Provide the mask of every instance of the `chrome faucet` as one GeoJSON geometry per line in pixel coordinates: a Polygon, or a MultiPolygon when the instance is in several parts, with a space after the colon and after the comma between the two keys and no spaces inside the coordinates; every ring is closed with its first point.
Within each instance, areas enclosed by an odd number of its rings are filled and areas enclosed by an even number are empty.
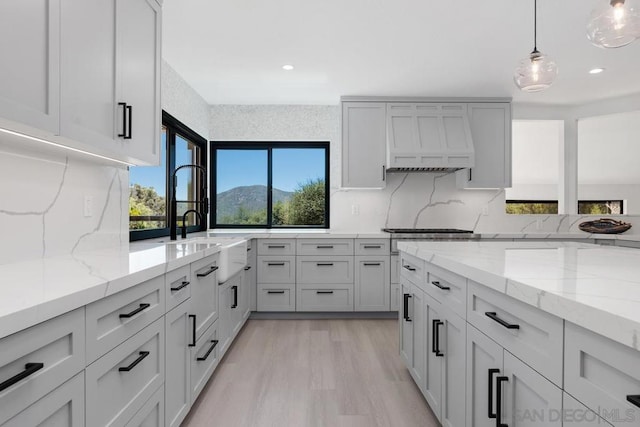
{"type": "Polygon", "coordinates": [[[209,208],[209,202],[206,196],[206,169],[199,165],[189,164],[179,166],[175,169],[172,175],[172,182],[173,186],[172,191],[172,195],[170,203],[170,214],[169,218],[170,222],[170,240],[177,240],[177,203],[192,203],[201,204],[202,206],[201,212],[192,209],[185,212],[183,216],[182,238],[186,238],[186,228],[185,223],[186,215],[191,212],[195,212],[200,220],[200,224],[205,224],[206,228],[206,218],[204,215],[208,214],[209,208]],[[202,191],[202,200],[187,200],[181,201],[177,200],[176,190],[177,188],[177,172],[185,168],[190,168],[199,170],[202,175],[203,182],[202,191]]]}

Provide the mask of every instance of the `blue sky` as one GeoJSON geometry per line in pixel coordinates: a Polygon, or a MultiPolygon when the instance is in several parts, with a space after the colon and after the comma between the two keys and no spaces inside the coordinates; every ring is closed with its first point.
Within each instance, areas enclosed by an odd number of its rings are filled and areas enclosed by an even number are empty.
{"type": "MultiPolygon", "coordinates": [[[[218,193],[240,186],[259,185],[267,185],[267,150],[225,150],[218,150],[217,169],[217,189],[218,193]]],[[[273,187],[285,191],[294,191],[299,185],[311,179],[325,178],[324,159],[324,149],[273,149],[273,187]]],[[[130,167],[130,183],[137,183],[146,187],[153,187],[162,196],[165,192],[165,183],[164,170],[166,166],[166,149],[161,151],[161,165],[157,167],[130,167]]],[[[183,141],[178,140],[176,165],[191,163],[190,153],[185,148],[183,141]]],[[[186,197],[186,180],[190,174],[187,170],[179,172],[178,181],[178,197],[182,199],[186,197]]],[[[166,147],[166,137],[163,131],[162,136],[162,147],[166,147]]]]}

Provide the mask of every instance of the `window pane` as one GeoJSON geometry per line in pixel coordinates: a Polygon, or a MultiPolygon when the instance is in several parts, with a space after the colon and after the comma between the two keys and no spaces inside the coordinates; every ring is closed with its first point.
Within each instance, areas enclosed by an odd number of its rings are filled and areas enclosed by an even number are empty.
{"type": "Polygon", "coordinates": [[[325,149],[300,148],[302,149],[292,148],[273,149],[272,153],[273,166],[272,173],[273,198],[272,221],[273,226],[291,225],[304,226],[320,226],[325,224],[325,149]]]}
{"type": "Polygon", "coordinates": [[[623,204],[621,200],[616,201],[578,201],[578,214],[587,215],[593,214],[594,215],[604,215],[621,214],[623,213],[622,206],[623,204]]]}
{"type": "Polygon", "coordinates": [[[161,134],[161,162],[159,166],[151,167],[130,167],[130,186],[129,209],[130,220],[129,227],[130,230],[143,230],[163,228],[168,227],[166,215],[167,210],[166,191],[166,146],[167,130],[163,126],[161,134]]]}
{"type": "Polygon", "coordinates": [[[558,214],[558,202],[554,201],[520,201],[516,202],[512,201],[506,201],[506,214],[558,214]]]}
{"type": "Polygon", "coordinates": [[[263,149],[253,150],[218,149],[216,156],[216,225],[267,225],[267,201],[268,151],[263,149]]]}
{"type": "MultiPolygon", "coordinates": [[[[177,223],[179,227],[183,225],[182,222],[183,215],[186,211],[195,209],[200,212],[200,207],[195,203],[183,203],[186,201],[200,200],[201,198],[198,192],[199,185],[203,183],[203,178],[202,173],[199,169],[193,168],[183,168],[177,172],[176,176],[177,182],[176,194],[177,200],[182,202],[177,204],[177,223]]],[[[175,165],[176,169],[183,165],[193,165],[198,164],[199,147],[180,135],[176,133],[175,142],[175,165]]],[[[186,217],[188,225],[196,225],[200,223],[195,213],[191,213],[186,217]]]]}

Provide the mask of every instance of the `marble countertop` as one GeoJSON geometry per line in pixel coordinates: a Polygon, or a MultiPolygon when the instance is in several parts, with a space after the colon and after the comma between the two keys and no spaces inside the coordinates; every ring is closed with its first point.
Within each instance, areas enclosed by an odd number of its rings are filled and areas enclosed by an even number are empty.
{"type": "Polygon", "coordinates": [[[512,242],[475,241],[471,242],[399,242],[399,249],[507,295],[640,351],[639,335],[640,331],[640,250],[572,242],[546,241],[528,242],[524,241],[512,242]]]}

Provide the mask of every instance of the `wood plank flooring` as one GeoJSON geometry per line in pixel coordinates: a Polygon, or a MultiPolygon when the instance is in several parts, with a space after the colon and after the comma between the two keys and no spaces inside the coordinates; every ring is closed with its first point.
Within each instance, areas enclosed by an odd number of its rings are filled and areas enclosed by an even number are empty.
{"type": "Polygon", "coordinates": [[[252,427],[256,426],[299,427],[365,427],[430,427],[439,425],[419,390],[404,367],[398,352],[398,320],[331,319],[327,320],[252,320],[248,321],[191,410],[182,426],[189,427],[252,427]]]}

